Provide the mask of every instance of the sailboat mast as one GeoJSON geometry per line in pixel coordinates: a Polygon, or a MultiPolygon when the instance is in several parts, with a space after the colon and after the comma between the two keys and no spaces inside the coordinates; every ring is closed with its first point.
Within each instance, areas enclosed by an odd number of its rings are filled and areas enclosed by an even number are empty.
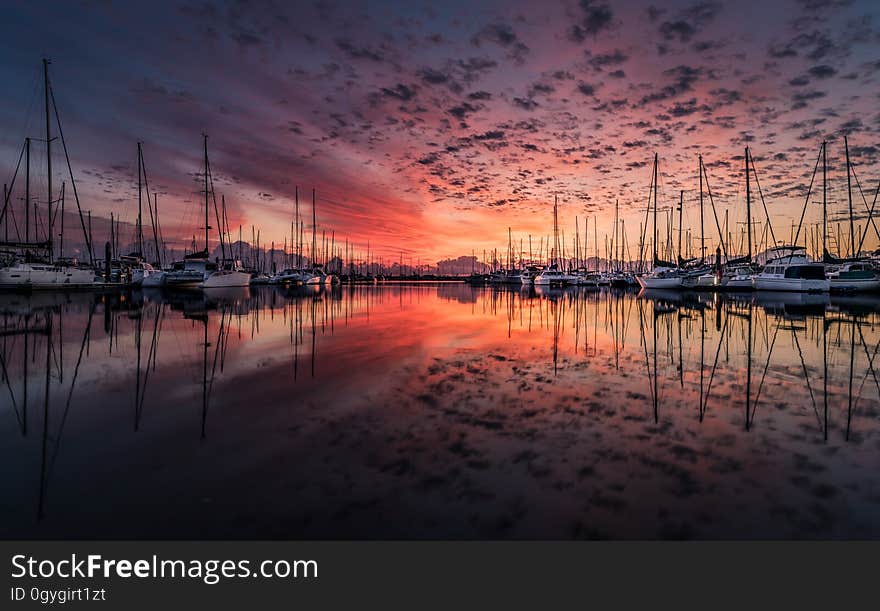
{"type": "Polygon", "coordinates": [[[595,270],[593,271],[599,272],[599,248],[598,239],[597,222],[597,218],[598,217],[594,216],[594,239],[595,261],[595,270]]]}
{"type": "Polygon", "coordinates": [[[750,165],[750,154],[749,147],[745,147],[745,152],[746,189],[746,199],[747,217],[746,222],[747,226],[748,246],[748,252],[749,260],[751,260],[752,252],[752,235],[751,212],[751,198],[750,175],[749,167],[750,165]]]}
{"type": "Polygon", "coordinates": [[[851,177],[851,168],[847,136],[844,136],[847,171],[847,180],[848,198],[849,214],[850,236],[850,249],[852,257],[856,256],[855,250],[853,215],[852,200],[851,177]]]}
{"type": "Polygon", "coordinates": [[[26,167],[25,188],[25,242],[29,242],[30,238],[30,168],[30,144],[31,140],[28,136],[25,140],[25,163],[26,167]]]}
{"type": "Polygon", "coordinates": [[[53,190],[52,177],[50,116],[48,64],[50,60],[43,58],[44,85],[45,126],[46,147],[47,179],[47,205],[49,224],[48,241],[50,262],[53,258],[52,237],[52,200],[53,190]]]}
{"type": "Polygon", "coordinates": [[[316,200],[316,195],[315,190],[313,187],[312,198],[313,224],[312,229],[312,266],[314,267],[316,264],[317,249],[316,232],[316,212],[315,208],[316,200]]]}
{"type": "Polygon", "coordinates": [[[700,209],[701,252],[700,250],[701,263],[705,261],[705,257],[706,253],[705,248],[704,214],[703,176],[702,169],[702,155],[699,155],[699,175],[700,193],[699,193],[700,209]]]}
{"type": "Polygon", "coordinates": [[[209,248],[208,244],[209,234],[209,220],[208,173],[208,163],[207,134],[203,134],[204,150],[204,173],[205,195],[204,221],[205,223],[205,246],[206,258],[209,258],[209,248]]]}
{"type": "Polygon", "coordinates": [[[301,257],[300,244],[298,243],[299,229],[299,213],[298,190],[298,186],[295,186],[295,232],[292,239],[296,253],[297,269],[301,269],[302,266],[301,261],[301,257]]]}
{"type": "Polygon", "coordinates": [[[823,210],[822,233],[822,257],[824,258],[827,251],[827,181],[826,148],[826,141],[823,141],[822,147],[823,167],[823,210]]]}
{"type": "Polygon", "coordinates": [[[655,153],[653,173],[653,198],[654,202],[653,219],[653,249],[654,261],[658,260],[657,241],[658,237],[657,228],[657,213],[658,171],[658,154],[655,153]]]}
{"type": "Polygon", "coordinates": [[[138,183],[138,212],[136,234],[136,241],[139,256],[144,256],[142,225],[142,146],[140,141],[137,145],[138,183]]]}
{"type": "Polygon", "coordinates": [[[559,246],[558,233],[558,195],[554,194],[554,240],[553,259],[552,263],[558,263],[558,250],[559,246]]]}
{"type": "Polygon", "coordinates": [[[679,227],[677,248],[678,252],[678,259],[684,258],[682,256],[682,245],[683,223],[683,189],[680,192],[680,200],[678,209],[679,213],[679,227]]]}
{"type": "Polygon", "coordinates": [[[619,247],[619,211],[618,198],[615,201],[615,210],[614,233],[613,243],[614,247],[615,271],[619,271],[620,266],[619,247]]]}

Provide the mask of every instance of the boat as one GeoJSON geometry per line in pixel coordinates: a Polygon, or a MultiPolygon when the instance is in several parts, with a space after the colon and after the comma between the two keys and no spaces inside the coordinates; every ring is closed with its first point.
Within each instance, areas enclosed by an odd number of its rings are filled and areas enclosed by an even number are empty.
{"type": "Polygon", "coordinates": [[[185,289],[198,289],[204,281],[208,262],[207,255],[207,250],[201,252],[193,253],[184,257],[184,261],[173,263],[171,271],[165,272],[163,286],[172,289],[178,288],[185,289]]]}
{"type": "Polygon", "coordinates": [[[21,261],[17,260],[8,265],[0,268],[0,288],[5,289],[30,290],[51,289],[72,289],[93,288],[98,282],[95,274],[91,267],[72,265],[66,262],[62,264],[21,261]]]}
{"type": "Polygon", "coordinates": [[[576,282],[576,277],[560,269],[558,264],[554,263],[535,276],[533,284],[537,286],[563,286],[576,282]]]}
{"type": "Polygon", "coordinates": [[[843,259],[834,257],[827,251],[827,238],[826,165],[825,161],[826,143],[822,144],[823,170],[823,224],[823,263],[825,263],[831,291],[838,292],[860,292],[875,291],[880,289],[880,272],[868,258],[861,255],[860,251],[865,233],[861,236],[857,247],[854,225],[854,217],[852,201],[852,185],[850,184],[851,168],[847,137],[844,137],[848,178],[847,186],[850,228],[850,257],[843,259]]]}
{"type": "Polygon", "coordinates": [[[830,284],[830,290],[836,292],[856,292],[875,291],[880,289],[880,273],[867,261],[854,261],[835,266],[829,270],[827,274],[830,284]]]}
{"type": "Polygon", "coordinates": [[[239,260],[225,259],[212,264],[208,262],[205,268],[205,272],[203,280],[199,287],[205,289],[240,287],[247,287],[250,283],[250,274],[245,271],[239,260]]]}
{"type": "Polygon", "coordinates": [[[654,268],[652,272],[638,276],[637,280],[641,288],[646,289],[654,289],[665,290],[682,288],[682,275],[680,270],[675,267],[668,267],[660,266],[654,268]]]}
{"type": "Polygon", "coordinates": [[[682,285],[683,274],[679,266],[671,262],[660,260],[658,250],[658,231],[657,220],[658,198],[658,155],[656,152],[654,157],[651,186],[653,197],[649,198],[648,209],[649,213],[653,203],[653,270],[636,277],[641,289],[662,290],[679,289],[682,285]]]}
{"type": "Polygon", "coordinates": [[[326,273],[320,265],[315,265],[311,271],[305,273],[303,284],[308,285],[326,285],[338,283],[338,279],[335,275],[326,273]]]}
{"type": "MultiPolygon", "coordinates": [[[[268,279],[268,284],[300,285],[304,284],[305,274],[300,270],[289,268],[281,271],[268,279]]],[[[252,279],[251,283],[254,283],[252,279]]]]}
{"type": "Polygon", "coordinates": [[[544,270],[543,266],[529,265],[521,271],[520,276],[520,283],[523,285],[533,285],[535,278],[544,270]]]}
{"type": "Polygon", "coordinates": [[[730,267],[725,267],[719,282],[721,288],[732,291],[743,290],[747,291],[754,289],[754,277],[756,273],[756,269],[750,265],[738,265],[730,267]]]}
{"type": "MultiPolygon", "coordinates": [[[[63,184],[60,195],[60,210],[53,210],[54,197],[52,176],[52,143],[54,139],[51,133],[50,108],[50,97],[55,111],[56,120],[60,121],[51,92],[48,70],[49,60],[43,58],[43,66],[46,160],[47,205],[46,240],[42,242],[36,240],[36,228],[33,242],[29,226],[25,225],[25,241],[5,242],[1,245],[13,253],[0,268],[0,289],[11,290],[81,289],[94,287],[101,282],[92,267],[80,264],[76,259],[64,259],[63,244],[63,221],[61,228],[61,242],[59,257],[55,257],[53,238],[55,232],[53,220],[57,214],[64,217],[64,189],[63,184]]],[[[27,159],[25,208],[31,209],[30,183],[30,150],[31,138],[25,138],[25,153],[27,159]]],[[[5,216],[14,182],[6,193],[3,212],[5,216]]],[[[86,245],[91,253],[90,242],[86,233],[86,245]]],[[[64,145],[63,135],[59,128],[59,137],[64,145]]],[[[69,177],[73,183],[72,172],[69,177]]]]}
{"type": "Polygon", "coordinates": [[[806,248],[793,245],[784,245],[771,248],[768,252],[768,259],[762,270],[754,278],[754,288],[763,291],[824,292],[830,291],[830,282],[826,274],[824,264],[812,261],[806,254],[806,248]]]}

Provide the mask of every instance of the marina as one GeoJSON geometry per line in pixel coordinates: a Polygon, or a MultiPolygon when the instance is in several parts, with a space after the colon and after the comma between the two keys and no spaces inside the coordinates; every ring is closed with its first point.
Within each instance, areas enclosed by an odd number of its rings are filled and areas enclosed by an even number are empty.
{"type": "MultiPolygon", "coordinates": [[[[877,6],[863,1],[613,3],[603,0],[532,3],[279,3],[207,1],[139,11],[124,3],[17,4],[0,24],[10,52],[0,66],[5,87],[0,116],[0,539],[8,541],[210,541],[219,542],[683,540],[880,540],[880,134],[877,6]]],[[[600,563],[625,576],[638,570],[589,545],[600,563]]],[[[705,569],[726,576],[730,570],[700,557],[705,569]]],[[[581,557],[564,564],[593,574],[581,557]]]]}

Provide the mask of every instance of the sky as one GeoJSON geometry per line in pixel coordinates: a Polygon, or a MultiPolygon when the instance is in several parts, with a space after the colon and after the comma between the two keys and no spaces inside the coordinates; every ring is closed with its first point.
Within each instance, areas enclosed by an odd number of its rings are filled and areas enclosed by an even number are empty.
{"type": "MultiPolygon", "coordinates": [[[[872,1],[836,0],[638,2],[622,1],[277,2],[262,0],[223,2],[29,2],[9,2],[0,29],[3,51],[0,63],[0,176],[9,183],[25,137],[42,138],[41,57],[51,57],[51,79],[83,209],[91,210],[98,232],[110,212],[130,224],[137,216],[136,143],[142,141],[151,190],[158,194],[160,219],[167,242],[182,245],[203,232],[200,189],[203,133],[207,133],[216,192],[225,198],[231,227],[260,228],[262,244],[282,243],[293,219],[294,187],[299,187],[302,213],[310,224],[312,188],[316,189],[318,228],[390,259],[436,260],[507,247],[508,227],[525,249],[552,234],[553,199],[559,198],[560,224],[570,245],[578,218],[580,238],[587,218],[590,251],[612,231],[616,200],[632,253],[636,252],[647,203],[653,154],[659,154],[661,229],[683,190],[685,239],[700,240],[698,155],[702,153],[720,224],[727,220],[735,252],[745,220],[744,147],[749,146],[776,235],[787,238],[800,216],[822,141],[827,139],[829,215],[846,226],[847,193],[842,136],[847,135],[855,172],[870,207],[880,175],[880,5],[872,1]]],[[[815,189],[805,212],[808,225],[821,218],[821,189],[815,189]]],[[[706,194],[705,236],[712,249],[719,240],[706,194]]],[[[858,225],[867,226],[861,192],[854,191],[858,225]]],[[[55,185],[67,178],[62,160],[53,156],[55,185]]],[[[752,214],[760,234],[766,216],[756,202],[752,214]]],[[[871,230],[864,244],[876,248],[879,234],[871,230]]]]}

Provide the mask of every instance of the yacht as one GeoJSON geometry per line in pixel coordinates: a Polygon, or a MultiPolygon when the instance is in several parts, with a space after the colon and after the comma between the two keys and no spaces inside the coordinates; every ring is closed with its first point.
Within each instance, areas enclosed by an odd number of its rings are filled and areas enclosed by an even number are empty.
{"type": "Polygon", "coordinates": [[[541,271],[534,279],[535,286],[564,285],[572,283],[576,280],[574,276],[567,273],[560,269],[557,263],[553,263],[547,268],[541,271]]]}
{"type": "Polygon", "coordinates": [[[755,269],[749,265],[741,265],[725,269],[720,280],[720,286],[726,290],[752,290],[754,286],[755,269]]]}
{"type": "Polygon", "coordinates": [[[172,265],[172,269],[164,274],[164,286],[172,289],[177,288],[181,288],[190,289],[199,288],[205,279],[208,264],[207,251],[199,253],[195,253],[185,256],[183,262],[176,262],[172,265]]]}
{"type": "Polygon", "coordinates": [[[150,266],[153,270],[148,273],[144,273],[141,282],[141,286],[147,288],[155,288],[163,286],[166,273],[164,270],[154,268],[150,266]]]}
{"type": "Polygon", "coordinates": [[[794,246],[778,246],[769,250],[767,262],[762,270],[754,278],[754,288],[758,290],[806,292],[826,292],[830,290],[830,282],[826,274],[824,264],[815,262],[809,259],[806,254],[805,248],[794,246]]]}
{"type": "MultiPolygon", "coordinates": [[[[121,263],[125,264],[128,268],[130,273],[130,281],[132,285],[139,286],[144,285],[146,280],[154,276],[161,276],[162,270],[156,268],[136,255],[128,255],[121,257],[121,263]]],[[[157,284],[155,280],[146,284],[146,286],[159,286],[161,282],[157,284]]]]}
{"type": "Polygon", "coordinates": [[[880,289],[880,273],[867,261],[854,261],[835,266],[826,273],[830,282],[830,290],[836,292],[857,292],[872,291],[880,289]]]}
{"type": "Polygon", "coordinates": [[[268,282],[271,284],[298,285],[304,284],[304,272],[294,269],[287,268],[281,271],[270,278],[268,282]]]}
{"type": "MultiPolygon", "coordinates": [[[[5,246],[21,251],[20,255],[14,256],[0,265],[0,289],[26,290],[37,289],[59,289],[90,288],[100,283],[93,268],[80,264],[75,260],[63,259],[63,222],[61,228],[62,238],[61,257],[55,258],[54,253],[53,237],[55,233],[53,219],[59,212],[52,209],[56,195],[53,191],[51,166],[52,154],[51,143],[55,140],[50,129],[50,99],[51,91],[48,69],[49,60],[43,59],[43,78],[45,98],[45,138],[41,141],[46,144],[45,158],[47,166],[46,173],[47,188],[46,199],[49,203],[47,207],[47,238],[45,242],[31,241],[32,235],[26,230],[23,242],[14,243],[6,242],[5,246]]],[[[13,181],[6,193],[6,204],[9,204],[9,196],[15,182],[13,177],[13,181]]],[[[30,162],[26,166],[26,179],[30,185],[30,162]]],[[[29,156],[31,138],[27,138],[25,142],[29,156]]],[[[27,208],[31,207],[30,194],[24,203],[27,208]]],[[[64,146],[64,140],[60,130],[58,136],[64,146]]],[[[54,110],[57,120],[58,112],[57,106],[54,110]]],[[[5,223],[9,223],[8,216],[5,223]]]]}
{"type": "Polygon", "coordinates": [[[672,267],[657,267],[652,272],[636,277],[642,289],[676,289],[682,287],[682,273],[678,268],[672,267]]]}
{"type": "Polygon", "coordinates": [[[63,289],[88,288],[98,284],[94,271],[88,267],[65,263],[47,263],[20,261],[16,261],[0,269],[0,288],[24,290],[35,289],[63,289]]]}
{"type": "Polygon", "coordinates": [[[523,269],[520,275],[520,281],[522,285],[530,285],[534,284],[535,279],[543,270],[543,266],[530,265],[523,269]]]}
{"type": "Polygon", "coordinates": [[[238,287],[247,287],[250,283],[250,274],[245,271],[239,261],[228,259],[220,261],[213,265],[207,262],[203,279],[200,285],[203,289],[238,287]]]}
{"type": "Polygon", "coordinates": [[[321,266],[316,266],[309,272],[305,272],[304,277],[303,284],[308,285],[329,285],[338,283],[338,279],[335,275],[326,273],[321,266]]]}

